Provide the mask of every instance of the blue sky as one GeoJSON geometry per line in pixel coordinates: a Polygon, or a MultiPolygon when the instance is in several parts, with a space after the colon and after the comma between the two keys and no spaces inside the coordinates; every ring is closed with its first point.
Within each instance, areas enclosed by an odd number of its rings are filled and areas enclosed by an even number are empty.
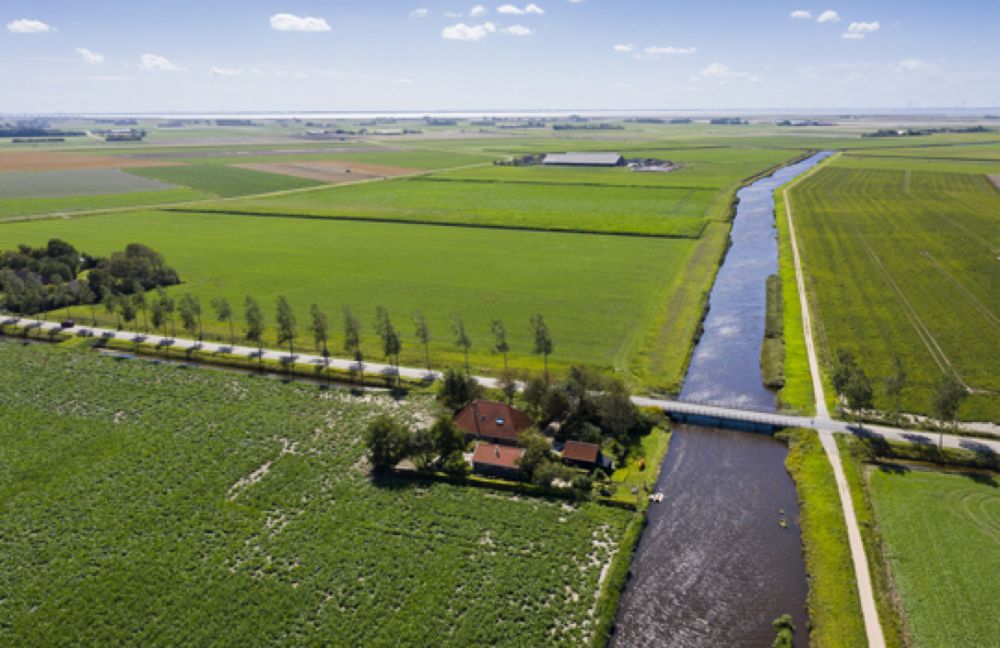
{"type": "Polygon", "coordinates": [[[632,109],[1000,106],[1000,0],[959,0],[950,3],[915,1],[696,2],[692,0],[547,0],[483,3],[461,0],[363,1],[261,0],[177,0],[153,2],[6,0],[0,5],[0,83],[0,112],[86,112],[260,110],[632,109]]]}

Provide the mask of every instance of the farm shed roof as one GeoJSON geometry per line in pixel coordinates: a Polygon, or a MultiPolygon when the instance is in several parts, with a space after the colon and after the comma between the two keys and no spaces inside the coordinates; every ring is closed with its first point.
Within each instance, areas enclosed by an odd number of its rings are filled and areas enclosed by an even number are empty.
{"type": "Polygon", "coordinates": [[[526,451],[522,448],[495,444],[480,443],[475,448],[473,459],[473,463],[477,464],[514,469],[519,467],[517,463],[526,451]]]}
{"type": "Polygon", "coordinates": [[[512,441],[516,441],[518,434],[534,425],[534,421],[522,412],[506,404],[497,402],[477,399],[464,408],[454,419],[455,424],[469,434],[512,441]]]}
{"type": "Polygon", "coordinates": [[[570,440],[566,442],[562,455],[563,458],[575,461],[591,463],[596,463],[599,457],[600,449],[598,445],[591,443],[575,441],[570,440]]]}
{"type": "Polygon", "coordinates": [[[621,155],[617,153],[601,152],[569,152],[565,153],[551,153],[546,155],[543,160],[543,164],[560,165],[614,166],[620,164],[622,159],[621,155]]]}

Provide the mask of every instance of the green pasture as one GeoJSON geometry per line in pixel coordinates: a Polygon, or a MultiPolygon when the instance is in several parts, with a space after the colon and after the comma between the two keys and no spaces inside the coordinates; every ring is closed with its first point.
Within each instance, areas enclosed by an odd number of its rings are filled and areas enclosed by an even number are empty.
{"type": "Polygon", "coordinates": [[[0,592],[0,644],[9,645],[443,645],[588,645],[595,640],[602,571],[620,545],[632,513],[593,504],[578,505],[445,484],[369,478],[363,457],[362,432],[373,416],[384,412],[410,427],[428,415],[429,400],[354,395],[261,378],[111,359],[91,352],[0,341],[0,592]]]}
{"type": "MultiPolygon", "coordinates": [[[[225,296],[241,311],[245,294],[259,298],[271,323],[277,296],[284,293],[296,310],[300,325],[300,345],[313,345],[306,329],[310,304],[316,301],[329,312],[335,336],[331,346],[340,352],[341,306],[350,305],[363,323],[365,355],[373,360],[382,357],[373,328],[376,305],[388,307],[403,340],[402,363],[421,366],[424,353],[414,338],[411,314],[419,308],[427,315],[433,337],[430,354],[435,365],[458,364],[463,357],[452,341],[451,314],[462,313],[472,342],[471,359],[474,369],[492,372],[503,365],[501,356],[492,352],[491,319],[503,319],[510,335],[512,367],[539,369],[543,359],[532,354],[529,320],[534,313],[543,314],[555,341],[555,351],[549,363],[557,368],[580,362],[610,369],[629,370],[637,357],[657,356],[658,362],[637,364],[638,379],[671,385],[679,381],[690,350],[691,336],[663,339],[652,334],[665,320],[693,332],[700,315],[700,300],[683,301],[673,308],[671,298],[698,242],[683,240],[354,222],[153,212],[111,214],[78,219],[11,224],[0,227],[0,250],[22,243],[37,245],[57,236],[92,254],[107,254],[137,240],[161,252],[186,283],[170,290],[177,296],[188,291],[201,297],[210,333],[225,336],[229,328],[213,319],[208,304],[213,297],[225,296]]],[[[714,262],[697,271],[712,276],[714,262]]],[[[701,286],[707,277],[696,276],[692,281],[701,286]]],[[[268,344],[275,345],[274,332],[268,332],[268,344]]],[[[115,318],[99,312],[105,324],[115,318]]]]}
{"type": "Polygon", "coordinates": [[[164,166],[129,169],[129,173],[142,177],[189,187],[193,189],[224,197],[228,197],[271,192],[317,186],[324,183],[314,180],[229,166],[204,164],[193,164],[181,166],[164,166]]]}
{"type": "Polygon", "coordinates": [[[51,198],[17,198],[0,200],[0,221],[21,217],[49,214],[71,214],[90,210],[123,209],[154,206],[210,198],[215,197],[202,192],[183,187],[158,191],[147,191],[99,195],[70,196],[51,198]]]}
{"type": "Polygon", "coordinates": [[[922,471],[874,470],[869,476],[869,487],[907,623],[916,646],[987,646],[1000,644],[1000,633],[995,620],[1000,617],[1000,581],[994,576],[1000,568],[1000,498],[995,475],[969,476],[922,471]]]}
{"type": "Polygon", "coordinates": [[[419,179],[401,179],[338,187],[289,195],[200,204],[197,209],[266,214],[322,216],[332,218],[353,218],[428,223],[607,232],[621,232],[698,238],[704,225],[703,215],[716,194],[713,190],[632,188],[623,187],[431,181],[419,179]]]}
{"type": "MultiPolygon", "coordinates": [[[[854,152],[841,156],[836,162],[835,166],[845,168],[875,170],[921,171],[931,173],[1000,174],[1000,160],[983,159],[977,160],[970,158],[951,159],[941,156],[937,152],[933,153],[934,157],[927,158],[904,155],[881,155],[879,151],[871,154],[860,155],[854,152]]],[[[920,149],[925,152],[929,149],[920,149]]]]}
{"type": "Polygon", "coordinates": [[[945,370],[956,372],[973,390],[961,413],[965,420],[1000,420],[1000,261],[1000,194],[985,176],[975,174],[845,168],[838,161],[791,189],[795,221],[812,301],[821,362],[828,367],[837,348],[851,349],[876,385],[876,405],[891,410],[883,395],[882,385],[897,354],[902,360],[910,378],[902,402],[904,411],[929,414],[932,389],[945,370]]]}

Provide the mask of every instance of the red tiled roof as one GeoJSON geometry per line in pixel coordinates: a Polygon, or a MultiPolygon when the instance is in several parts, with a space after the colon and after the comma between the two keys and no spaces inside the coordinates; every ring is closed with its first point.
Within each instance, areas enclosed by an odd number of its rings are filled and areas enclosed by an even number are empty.
{"type": "Polygon", "coordinates": [[[597,444],[569,440],[565,444],[562,456],[565,459],[590,463],[596,463],[600,452],[600,448],[597,444]]]}
{"type": "Polygon", "coordinates": [[[459,413],[454,419],[455,424],[469,434],[490,438],[506,439],[515,442],[519,433],[530,428],[534,425],[534,421],[528,416],[516,409],[503,403],[483,400],[475,400],[459,413]]]}
{"type": "Polygon", "coordinates": [[[493,444],[481,443],[475,447],[473,458],[473,464],[481,464],[514,469],[518,468],[518,460],[524,455],[525,451],[523,448],[493,444]]]}

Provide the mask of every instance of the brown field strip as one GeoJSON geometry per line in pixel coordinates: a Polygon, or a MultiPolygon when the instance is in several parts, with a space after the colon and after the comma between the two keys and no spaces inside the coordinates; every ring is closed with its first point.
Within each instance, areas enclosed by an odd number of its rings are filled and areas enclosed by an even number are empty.
{"type": "Polygon", "coordinates": [[[175,166],[176,163],[154,161],[105,156],[90,156],[64,152],[38,151],[5,151],[0,153],[0,172],[19,172],[80,169],[121,168],[158,166],[175,166]]]}
{"type": "Polygon", "coordinates": [[[369,179],[393,177],[420,172],[414,169],[366,163],[334,161],[304,161],[300,162],[252,163],[235,165],[243,168],[258,171],[285,175],[316,180],[333,184],[369,179]]]}
{"type": "Polygon", "coordinates": [[[987,177],[993,182],[993,183],[995,187],[999,190],[1000,190],[1000,175],[991,175],[987,177]]]}

